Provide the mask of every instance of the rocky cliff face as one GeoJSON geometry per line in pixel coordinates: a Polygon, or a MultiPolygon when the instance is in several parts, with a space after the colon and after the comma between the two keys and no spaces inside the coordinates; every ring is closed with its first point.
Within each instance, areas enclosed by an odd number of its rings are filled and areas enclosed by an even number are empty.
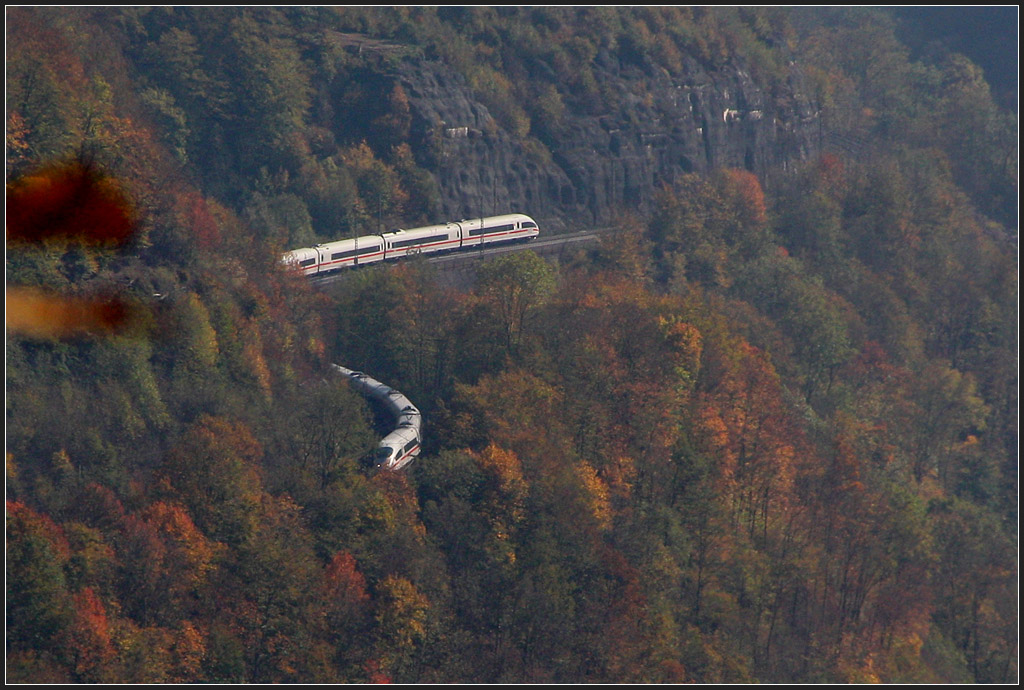
{"type": "Polygon", "coordinates": [[[596,114],[569,114],[552,130],[545,129],[543,143],[535,139],[518,137],[505,130],[474,95],[462,77],[438,62],[405,59],[397,68],[396,78],[406,92],[413,118],[413,135],[419,150],[432,152],[425,164],[434,173],[442,193],[442,210],[446,218],[463,218],[512,211],[528,213],[551,226],[576,227],[606,223],[622,210],[646,211],[657,188],[684,173],[707,173],[718,167],[743,168],[762,175],[815,154],[820,130],[815,108],[802,89],[796,68],[781,93],[768,94],[740,67],[711,74],[692,61],[682,77],[673,77],[663,70],[624,66],[606,55],[599,55],[593,68],[604,93],[622,94],[615,104],[596,114]]]}

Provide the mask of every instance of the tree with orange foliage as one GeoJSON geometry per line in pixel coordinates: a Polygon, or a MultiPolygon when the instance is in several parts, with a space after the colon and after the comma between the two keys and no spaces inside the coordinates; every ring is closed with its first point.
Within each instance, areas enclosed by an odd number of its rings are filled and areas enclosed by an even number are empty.
{"type": "Polygon", "coordinates": [[[197,525],[211,538],[234,545],[244,542],[253,534],[262,487],[257,464],[262,455],[262,448],[244,423],[220,417],[203,416],[190,426],[175,446],[170,450],[159,473],[166,483],[165,490],[184,504],[197,525]]]}
{"type": "Polygon", "coordinates": [[[401,679],[408,676],[412,670],[417,649],[425,640],[427,633],[427,617],[431,607],[429,601],[412,582],[402,577],[388,576],[378,586],[377,598],[378,602],[375,613],[377,646],[383,666],[390,677],[401,679]]]}
{"type": "Polygon", "coordinates": [[[725,240],[729,245],[740,249],[743,257],[748,258],[764,251],[769,238],[768,229],[767,205],[764,192],[758,178],[750,171],[735,169],[719,169],[712,177],[712,181],[729,215],[729,222],[722,232],[725,240]]]}
{"type": "Polygon", "coordinates": [[[331,559],[324,572],[324,592],[328,634],[335,651],[334,658],[343,678],[353,678],[371,650],[371,599],[365,578],[358,568],[354,557],[349,552],[338,552],[331,559]]]}
{"type": "Polygon", "coordinates": [[[125,612],[141,624],[177,625],[195,615],[215,571],[217,559],[223,555],[223,546],[212,542],[198,529],[182,506],[158,501],[137,514],[126,519],[119,542],[119,553],[122,600],[125,612]]]}
{"type": "Polygon", "coordinates": [[[252,534],[235,551],[231,570],[217,592],[223,610],[220,617],[241,644],[246,679],[253,682],[293,682],[303,678],[329,683],[337,679],[331,659],[333,651],[327,641],[327,609],[322,598],[323,570],[313,551],[313,540],[299,506],[287,496],[275,497],[263,494],[259,497],[252,534]]]}

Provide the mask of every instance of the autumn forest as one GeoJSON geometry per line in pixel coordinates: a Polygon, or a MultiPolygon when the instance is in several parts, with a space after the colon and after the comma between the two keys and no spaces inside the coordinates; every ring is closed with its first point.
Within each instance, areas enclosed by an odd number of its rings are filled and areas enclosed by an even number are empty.
{"type": "MultiPolygon", "coordinates": [[[[6,680],[16,683],[576,683],[1014,683],[1018,680],[1017,115],[974,57],[903,29],[906,18],[873,8],[506,7],[387,8],[7,7],[6,680]],[[822,131],[820,148],[773,170],[730,165],[663,178],[618,209],[599,240],[548,258],[527,250],[480,262],[471,284],[454,286],[425,260],[355,269],[327,289],[281,267],[281,251],[390,227],[443,223],[447,188],[438,183],[443,153],[418,139],[408,94],[389,80],[399,64],[430,60],[451,70],[517,149],[539,165],[558,160],[574,116],[624,108],[594,62],[682,80],[690,63],[713,75],[741,69],[771,101],[790,99],[795,64],[822,131]],[[402,472],[377,471],[366,463],[388,420],[328,367],[331,362],[364,371],[404,392],[424,413],[423,453],[402,472]],[[65,330],[31,304],[75,305],[65,330]],[[15,297],[30,305],[26,330],[11,321],[15,297]],[[378,42],[379,51],[351,49],[350,36],[378,42]]],[[[543,233],[584,228],[554,213],[536,217],[543,233]]]]}

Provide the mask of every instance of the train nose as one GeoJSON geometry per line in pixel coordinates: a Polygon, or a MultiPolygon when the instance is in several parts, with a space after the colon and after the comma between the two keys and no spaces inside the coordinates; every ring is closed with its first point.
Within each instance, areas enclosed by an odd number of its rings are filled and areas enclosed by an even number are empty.
{"type": "Polygon", "coordinates": [[[377,448],[374,454],[373,461],[375,466],[386,466],[392,461],[395,454],[395,450],[391,448],[377,448]]]}

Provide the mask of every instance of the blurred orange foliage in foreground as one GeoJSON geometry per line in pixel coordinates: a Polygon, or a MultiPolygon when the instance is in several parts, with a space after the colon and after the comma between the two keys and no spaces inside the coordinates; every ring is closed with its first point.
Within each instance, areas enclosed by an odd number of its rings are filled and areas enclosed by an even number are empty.
{"type": "Polygon", "coordinates": [[[6,324],[9,332],[30,338],[59,339],[83,335],[119,331],[131,321],[132,309],[118,298],[100,299],[72,299],[30,288],[8,288],[6,296],[6,324]]]}

